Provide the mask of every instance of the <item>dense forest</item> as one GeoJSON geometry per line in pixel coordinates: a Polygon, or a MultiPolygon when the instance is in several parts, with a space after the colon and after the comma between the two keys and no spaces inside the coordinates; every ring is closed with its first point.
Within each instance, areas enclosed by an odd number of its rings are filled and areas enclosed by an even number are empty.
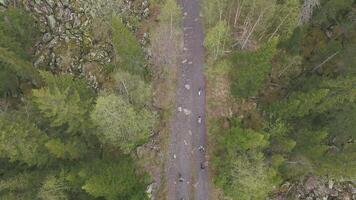
{"type": "Polygon", "coordinates": [[[354,199],[356,174],[356,109],[355,105],[356,89],[356,61],[354,55],[356,51],[356,3],[351,0],[253,0],[249,1],[239,0],[209,0],[202,3],[206,30],[205,46],[208,51],[208,67],[206,71],[208,79],[208,104],[210,148],[212,156],[212,165],[214,183],[223,190],[225,196],[241,200],[254,200],[270,198],[285,199],[354,199]]]}
{"type": "Polygon", "coordinates": [[[147,0],[128,4],[123,1],[24,1],[0,1],[0,200],[58,200],[75,199],[140,200],[149,199],[145,189],[151,180],[147,172],[140,167],[135,156],[136,148],[147,142],[153,134],[159,116],[152,104],[152,84],[153,76],[146,47],[148,42],[148,35],[142,27],[149,18],[150,6],[147,0]]]}
{"type": "MultiPolygon", "coordinates": [[[[185,16],[175,0],[74,0],[0,0],[0,200],[145,200],[151,197],[153,180],[162,175],[168,137],[170,116],[174,106],[177,69],[182,65],[183,37],[182,20],[185,16]],[[154,168],[159,175],[153,176],[148,168],[154,168]]],[[[209,173],[214,183],[211,193],[214,199],[253,200],[310,199],[356,200],[356,56],[356,3],[352,0],[201,0],[201,17],[205,26],[206,74],[207,116],[209,144],[207,148],[209,173]]],[[[165,199],[166,181],[162,179],[156,200],[165,199]]]]}

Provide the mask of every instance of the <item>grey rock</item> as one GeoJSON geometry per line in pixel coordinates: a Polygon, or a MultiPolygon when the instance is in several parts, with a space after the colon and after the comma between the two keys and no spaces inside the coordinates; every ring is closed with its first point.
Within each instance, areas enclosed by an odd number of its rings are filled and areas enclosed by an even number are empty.
{"type": "Polygon", "coordinates": [[[45,60],[45,56],[43,55],[41,55],[34,63],[34,67],[38,68],[41,64],[43,64],[45,60]]]}
{"type": "Polygon", "coordinates": [[[46,1],[50,7],[54,7],[55,3],[53,0],[46,0],[46,1]]]}
{"type": "Polygon", "coordinates": [[[309,192],[310,192],[314,189],[317,188],[318,184],[318,179],[317,181],[316,177],[312,176],[310,176],[306,181],[304,185],[305,190],[309,192]]]}
{"type": "Polygon", "coordinates": [[[34,0],[35,4],[40,4],[42,1],[43,0],[34,0]]]}
{"type": "Polygon", "coordinates": [[[48,48],[50,48],[50,49],[55,47],[56,45],[57,47],[58,41],[58,37],[53,38],[50,42],[49,41],[48,48]]]}
{"type": "Polygon", "coordinates": [[[73,27],[76,28],[80,26],[81,25],[81,21],[79,16],[74,16],[74,20],[73,27]]]}
{"type": "Polygon", "coordinates": [[[52,33],[47,33],[49,32],[46,33],[43,35],[42,40],[44,43],[49,43],[47,42],[51,41],[52,37],[53,38],[51,34],[52,33]]]}
{"type": "Polygon", "coordinates": [[[7,1],[5,0],[0,0],[0,6],[7,6],[7,1]]]}
{"type": "Polygon", "coordinates": [[[56,27],[56,20],[54,16],[53,15],[49,15],[47,18],[48,24],[52,30],[56,27]]]}
{"type": "Polygon", "coordinates": [[[149,8],[145,8],[142,15],[143,15],[144,18],[146,18],[150,15],[150,11],[149,8]]]}
{"type": "Polygon", "coordinates": [[[69,0],[62,0],[62,5],[66,7],[69,6],[69,0]]]}

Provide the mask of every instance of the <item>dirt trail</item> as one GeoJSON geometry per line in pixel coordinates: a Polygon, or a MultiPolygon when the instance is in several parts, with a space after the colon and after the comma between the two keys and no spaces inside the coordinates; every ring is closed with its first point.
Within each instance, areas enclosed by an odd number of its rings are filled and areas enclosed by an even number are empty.
{"type": "Polygon", "coordinates": [[[180,65],[176,98],[176,107],[173,114],[169,151],[169,156],[167,173],[168,189],[168,200],[194,200],[208,200],[208,174],[205,159],[206,134],[205,121],[205,84],[203,72],[204,64],[204,50],[203,45],[204,37],[202,25],[199,16],[200,10],[198,0],[180,0],[180,4],[183,10],[184,54],[180,65]],[[197,122],[200,115],[201,123],[197,122]],[[202,94],[197,94],[200,89],[202,94]]]}

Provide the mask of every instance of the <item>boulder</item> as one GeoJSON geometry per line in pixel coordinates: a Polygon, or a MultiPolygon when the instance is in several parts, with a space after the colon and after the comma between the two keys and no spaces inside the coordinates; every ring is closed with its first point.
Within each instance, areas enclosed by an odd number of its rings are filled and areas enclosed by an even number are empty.
{"type": "Polygon", "coordinates": [[[47,16],[47,21],[49,26],[52,30],[55,29],[56,25],[56,20],[54,16],[55,15],[51,15],[47,16]]]}

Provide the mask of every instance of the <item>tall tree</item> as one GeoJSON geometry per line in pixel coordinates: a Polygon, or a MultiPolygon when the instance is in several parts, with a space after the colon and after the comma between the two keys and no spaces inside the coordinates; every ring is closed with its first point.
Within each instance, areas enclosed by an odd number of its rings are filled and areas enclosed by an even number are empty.
{"type": "Polygon", "coordinates": [[[223,55],[225,50],[229,48],[228,46],[230,42],[229,40],[230,36],[230,29],[226,22],[224,21],[219,21],[215,26],[210,29],[209,29],[204,42],[204,45],[208,50],[210,54],[213,58],[213,60],[217,60],[219,58],[223,55]]]}
{"type": "Polygon", "coordinates": [[[246,97],[255,96],[261,88],[267,79],[271,71],[272,66],[271,61],[276,52],[277,39],[273,39],[273,40],[260,47],[256,52],[237,52],[233,57],[233,63],[235,63],[236,67],[233,67],[231,73],[232,84],[231,86],[232,94],[241,97],[246,97]]]}
{"type": "Polygon", "coordinates": [[[91,195],[97,198],[99,197],[103,197],[108,200],[115,200],[119,199],[132,200],[144,200],[148,199],[144,191],[145,189],[146,178],[145,174],[139,174],[131,159],[123,157],[119,160],[108,161],[104,160],[99,160],[95,162],[89,167],[88,167],[81,172],[82,176],[86,180],[82,188],[91,195]]]}
{"type": "Polygon", "coordinates": [[[20,8],[16,8],[10,7],[4,11],[0,12],[0,47],[6,48],[10,51],[15,53],[18,57],[25,60],[29,60],[32,56],[32,50],[35,43],[39,37],[40,33],[38,28],[34,20],[30,14],[24,10],[20,8]]]}
{"type": "Polygon", "coordinates": [[[59,178],[53,175],[49,175],[51,176],[46,177],[43,182],[41,187],[39,190],[38,194],[38,198],[42,200],[69,200],[69,196],[68,196],[67,192],[69,189],[68,185],[62,177],[59,178]]]}
{"type": "Polygon", "coordinates": [[[140,107],[138,108],[143,107],[151,104],[152,100],[152,88],[150,84],[144,81],[141,77],[137,75],[133,75],[127,72],[123,71],[119,71],[115,74],[114,78],[116,81],[116,87],[119,94],[123,97],[129,102],[135,106],[140,107]]]}
{"type": "Polygon", "coordinates": [[[0,156],[8,159],[13,162],[17,161],[21,161],[30,165],[41,165],[45,164],[48,158],[48,153],[44,147],[44,144],[48,139],[47,135],[40,130],[31,122],[23,116],[16,115],[10,116],[0,115],[0,135],[1,139],[0,144],[0,156]]]}
{"type": "Polygon", "coordinates": [[[50,121],[51,127],[61,127],[70,133],[76,133],[85,131],[90,124],[88,120],[89,113],[93,99],[93,92],[89,89],[84,80],[76,79],[70,75],[54,75],[48,72],[41,72],[41,77],[46,81],[47,86],[43,88],[33,90],[34,99],[33,100],[43,117],[50,121]]]}
{"type": "Polygon", "coordinates": [[[133,33],[131,33],[123,23],[121,18],[114,16],[112,19],[112,24],[113,44],[115,49],[117,61],[121,68],[135,74],[141,75],[145,75],[147,72],[144,61],[144,55],[139,43],[133,33]]]}
{"type": "Polygon", "coordinates": [[[155,119],[155,114],[151,112],[146,109],[135,110],[135,108],[120,97],[113,94],[109,94],[111,95],[101,96],[97,99],[96,106],[91,116],[94,122],[97,124],[99,129],[96,133],[102,143],[106,144],[110,144],[118,147],[126,153],[128,153],[133,150],[136,146],[145,142],[151,134],[154,125],[155,119]]]}

